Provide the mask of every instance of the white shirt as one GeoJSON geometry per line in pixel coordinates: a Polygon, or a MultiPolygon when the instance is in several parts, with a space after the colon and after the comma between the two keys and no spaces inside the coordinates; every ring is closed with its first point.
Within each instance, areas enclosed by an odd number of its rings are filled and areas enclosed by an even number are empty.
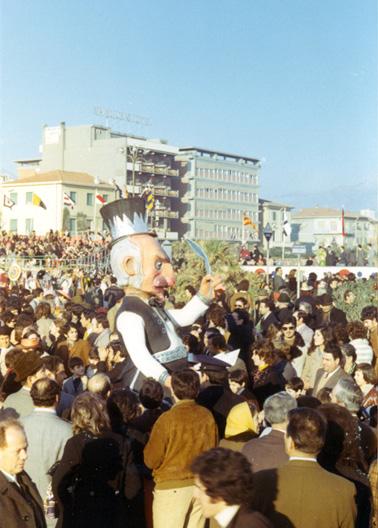
{"type": "Polygon", "coordinates": [[[226,528],[230,523],[237,513],[239,511],[240,507],[239,505],[230,505],[223,509],[222,511],[215,515],[215,519],[220,526],[222,528],[226,528]]]}
{"type": "MultiPolygon", "coordinates": [[[[145,329],[143,317],[135,313],[126,311],[121,313],[117,320],[116,325],[117,329],[121,334],[126,347],[131,359],[138,370],[146,377],[151,377],[157,380],[168,370],[152,356],[146,345],[145,338],[145,329]]],[[[178,309],[168,310],[169,314],[179,326],[187,326],[191,324],[207,310],[208,306],[200,300],[198,296],[194,296],[183,309],[178,309]]],[[[183,343],[177,334],[171,321],[167,320],[165,323],[168,337],[171,343],[172,349],[183,343]]]]}

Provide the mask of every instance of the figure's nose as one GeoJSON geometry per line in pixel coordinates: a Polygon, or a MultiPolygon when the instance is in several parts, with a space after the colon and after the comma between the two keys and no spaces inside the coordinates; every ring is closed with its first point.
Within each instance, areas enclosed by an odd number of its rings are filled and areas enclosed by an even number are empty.
{"type": "Polygon", "coordinates": [[[170,287],[174,286],[176,282],[176,278],[172,265],[167,263],[163,272],[164,276],[169,287],[170,287]]]}

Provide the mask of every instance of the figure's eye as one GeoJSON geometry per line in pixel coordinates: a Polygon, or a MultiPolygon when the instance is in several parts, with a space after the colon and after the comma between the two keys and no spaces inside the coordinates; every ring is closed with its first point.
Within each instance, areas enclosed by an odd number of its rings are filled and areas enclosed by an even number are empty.
{"type": "Polygon", "coordinates": [[[163,263],[161,260],[157,260],[155,263],[155,268],[157,271],[161,271],[163,263]]]}

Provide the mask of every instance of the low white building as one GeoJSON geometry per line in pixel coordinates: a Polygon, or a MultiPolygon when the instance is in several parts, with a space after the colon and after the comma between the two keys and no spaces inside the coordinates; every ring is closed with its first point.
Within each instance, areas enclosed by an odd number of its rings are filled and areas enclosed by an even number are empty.
{"type": "Polygon", "coordinates": [[[292,206],[285,204],[264,199],[259,199],[259,239],[262,243],[264,248],[267,249],[267,242],[263,234],[264,227],[269,224],[272,230],[272,236],[269,242],[270,248],[278,247],[282,248],[285,247],[287,248],[292,246],[290,239],[291,217],[292,206]]]}
{"type": "Polygon", "coordinates": [[[315,207],[300,210],[292,213],[292,229],[291,240],[295,243],[306,245],[310,250],[320,245],[327,246],[335,243],[340,246],[350,247],[354,247],[358,244],[365,245],[369,243],[376,247],[377,242],[378,222],[374,217],[373,213],[368,211],[362,211],[358,213],[346,211],[343,213],[341,209],[335,209],[315,207]]]}
{"type": "Polygon", "coordinates": [[[35,231],[37,235],[44,235],[51,229],[55,231],[68,230],[73,235],[87,230],[102,231],[103,223],[99,210],[102,205],[95,195],[101,195],[105,201],[113,201],[117,196],[113,186],[107,183],[96,181],[94,177],[85,173],[56,170],[51,172],[29,174],[16,180],[8,180],[0,183],[0,192],[1,214],[0,221],[1,229],[20,234],[27,234],[35,231]],[[64,205],[64,194],[70,197],[74,205],[72,206],[64,205]],[[45,207],[35,205],[39,198],[45,207]]]}

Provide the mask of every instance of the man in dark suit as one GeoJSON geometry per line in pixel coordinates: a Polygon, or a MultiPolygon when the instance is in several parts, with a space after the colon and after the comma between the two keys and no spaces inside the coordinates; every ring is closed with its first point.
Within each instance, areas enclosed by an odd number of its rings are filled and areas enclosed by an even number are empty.
{"type": "Polygon", "coordinates": [[[314,387],[311,395],[316,397],[319,391],[323,388],[328,388],[333,389],[339,380],[345,378],[350,378],[341,367],[340,363],[342,359],[342,353],[339,347],[334,344],[329,344],[322,355],[322,360],[323,368],[317,370],[315,377],[314,387]]]}
{"type": "Polygon", "coordinates": [[[355,528],[356,511],[355,496],[356,490],[354,484],[343,478],[324,470],[317,462],[316,458],[324,443],[327,427],[326,421],[319,412],[313,409],[303,407],[290,411],[285,443],[289,458],[289,462],[280,468],[262,471],[254,475],[253,507],[267,514],[276,528],[355,528]]]}
{"type": "Polygon", "coordinates": [[[318,305],[320,309],[321,313],[321,325],[333,325],[340,324],[347,325],[347,320],[345,312],[337,308],[333,304],[333,299],[331,295],[327,294],[322,294],[318,299],[318,305]]]}
{"type": "Polygon", "coordinates": [[[204,517],[214,520],[214,526],[225,528],[272,528],[271,523],[260,513],[251,509],[250,504],[253,485],[253,477],[252,472],[243,455],[238,452],[222,448],[214,448],[198,456],[194,461],[191,468],[195,478],[195,486],[194,497],[199,503],[204,517]]]}
{"type": "Polygon", "coordinates": [[[24,467],[27,456],[27,440],[21,424],[17,420],[11,419],[0,421],[0,496],[1,526],[9,528],[18,528],[22,526],[33,528],[46,528],[46,524],[45,520],[42,500],[35,485],[31,480],[28,474],[24,471],[24,467]]]}
{"type": "Polygon", "coordinates": [[[266,338],[269,328],[272,326],[278,329],[279,325],[279,321],[274,313],[275,306],[273,301],[267,298],[265,298],[260,301],[259,306],[259,314],[261,317],[258,322],[256,326],[256,331],[266,338]]]}
{"type": "Polygon", "coordinates": [[[284,464],[288,461],[288,456],[285,450],[284,439],[287,423],[288,412],[297,407],[297,403],[295,399],[286,392],[279,392],[266,399],[263,408],[265,421],[271,426],[271,430],[266,434],[263,433],[259,438],[252,439],[245,444],[242,450],[242,454],[248,459],[252,467],[252,471],[255,472],[266,469],[276,468],[284,464]]]}

